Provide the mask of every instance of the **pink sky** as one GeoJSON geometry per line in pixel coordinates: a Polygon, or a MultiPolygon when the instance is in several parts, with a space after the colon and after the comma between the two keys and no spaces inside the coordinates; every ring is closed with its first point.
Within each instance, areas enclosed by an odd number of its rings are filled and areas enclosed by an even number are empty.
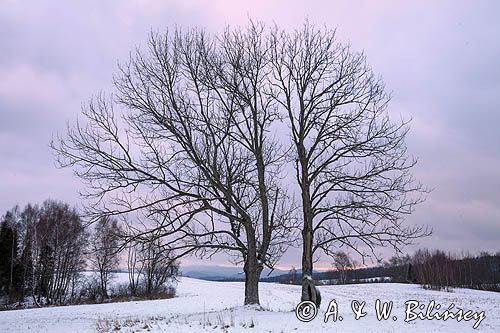
{"type": "MultiPolygon", "coordinates": [[[[71,170],[56,170],[48,144],[52,135],[63,130],[67,121],[75,120],[82,104],[95,92],[111,89],[111,79],[118,61],[126,60],[129,51],[143,43],[151,30],[163,31],[174,26],[185,27],[200,26],[214,32],[223,29],[226,24],[245,24],[249,17],[290,29],[300,26],[306,18],[315,24],[336,28],[341,40],[351,42],[355,50],[364,50],[375,72],[383,77],[388,90],[394,92],[389,111],[395,116],[413,117],[413,125],[408,141],[409,150],[420,159],[414,175],[435,191],[408,221],[428,225],[434,228],[434,234],[419,245],[459,252],[498,251],[500,242],[500,61],[500,19],[500,3],[496,1],[270,1],[154,1],[150,0],[106,1],[97,0],[76,2],[0,0],[0,177],[0,214],[17,203],[40,202],[49,197],[77,203],[79,182],[71,176],[71,170]]],[[[300,250],[293,250],[283,258],[282,266],[300,266],[300,250]]],[[[216,263],[225,263],[225,258],[217,257],[216,263]]],[[[328,259],[317,265],[328,265],[328,259]]]]}

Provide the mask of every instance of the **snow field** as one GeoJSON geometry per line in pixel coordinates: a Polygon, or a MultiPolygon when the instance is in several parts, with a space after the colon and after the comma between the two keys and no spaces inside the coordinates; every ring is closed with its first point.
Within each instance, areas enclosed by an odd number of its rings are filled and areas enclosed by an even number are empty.
{"type": "Polygon", "coordinates": [[[177,297],[171,299],[88,305],[82,305],[22,310],[0,312],[0,332],[62,332],[261,332],[468,332],[500,332],[500,293],[461,289],[456,289],[452,292],[425,290],[416,285],[381,283],[320,287],[323,301],[316,318],[310,322],[300,322],[295,315],[295,309],[300,297],[300,286],[283,285],[270,283],[260,283],[260,297],[262,308],[242,306],[244,291],[242,282],[215,282],[198,280],[184,277],[178,284],[177,297]],[[485,311],[485,318],[476,331],[472,327],[476,321],[436,320],[415,320],[405,324],[405,303],[409,300],[417,300],[427,305],[432,299],[444,308],[453,303],[456,309],[478,311],[485,311]],[[393,309],[388,320],[377,320],[374,308],[377,299],[383,302],[393,301],[393,309]],[[326,324],[323,320],[329,303],[334,298],[338,306],[338,313],[344,320],[333,322],[331,316],[326,324]],[[365,301],[365,317],[355,320],[351,305],[352,300],[365,301]]]}

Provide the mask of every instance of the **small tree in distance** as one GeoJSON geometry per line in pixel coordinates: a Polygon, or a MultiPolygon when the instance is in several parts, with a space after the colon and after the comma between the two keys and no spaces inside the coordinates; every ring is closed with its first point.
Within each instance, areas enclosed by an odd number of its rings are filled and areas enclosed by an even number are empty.
{"type": "Polygon", "coordinates": [[[129,242],[127,245],[127,258],[128,280],[128,288],[131,296],[138,296],[140,283],[144,268],[144,262],[140,260],[140,250],[141,244],[134,242],[129,242]]]}
{"type": "Polygon", "coordinates": [[[354,268],[354,264],[350,258],[348,254],[342,251],[338,251],[334,253],[333,252],[332,258],[333,256],[333,265],[339,274],[339,278],[338,280],[339,284],[343,284],[347,283],[349,270],[353,269],[354,268]]]}
{"type": "Polygon", "coordinates": [[[121,230],[116,219],[106,217],[102,217],[96,224],[92,236],[91,235],[89,260],[93,269],[97,271],[97,275],[99,283],[99,289],[102,299],[109,298],[108,288],[108,284],[112,276],[112,271],[118,267],[120,257],[119,256],[120,238],[121,230]]]}
{"type": "Polygon", "coordinates": [[[179,274],[179,263],[173,251],[169,249],[170,244],[165,243],[161,237],[157,237],[153,234],[149,234],[149,239],[144,239],[140,241],[134,241],[127,244],[128,289],[132,296],[139,296],[143,295],[147,297],[152,298],[165,295],[169,296],[173,294],[173,288],[179,274]]]}
{"type": "Polygon", "coordinates": [[[289,279],[290,284],[296,284],[297,280],[297,272],[295,266],[291,266],[293,267],[288,271],[289,279]]]}
{"type": "Polygon", "coordinates": [[[176,282],[176,278],[179,272],[179,263],[174,259],[175,255],[162,241],[161,238],[154,238],[142,245],[141,254],[143,281],[145,294],[150,297],[163,293],[170,293],[171,284],[176,282]]]}

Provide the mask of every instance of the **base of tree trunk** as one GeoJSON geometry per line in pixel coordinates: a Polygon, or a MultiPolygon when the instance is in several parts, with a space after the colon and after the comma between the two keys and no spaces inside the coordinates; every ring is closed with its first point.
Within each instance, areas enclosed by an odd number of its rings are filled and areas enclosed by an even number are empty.
{"type": "Polygon", "coordinates": [[[245,269],[245,298],[244,305],[260,305],[259,296],[259,292],[258,285],[262,268],[256,267],[250,267],[247,269],[245,269]]]}
{"type": "Polygon", "coordinates": [[[321,302],[321,295],[319,290],[315,285],[313,280],[309,276],[305,276],[302,280],[302,294],[301,301],[312,301],[319,309],[321,302]]]}

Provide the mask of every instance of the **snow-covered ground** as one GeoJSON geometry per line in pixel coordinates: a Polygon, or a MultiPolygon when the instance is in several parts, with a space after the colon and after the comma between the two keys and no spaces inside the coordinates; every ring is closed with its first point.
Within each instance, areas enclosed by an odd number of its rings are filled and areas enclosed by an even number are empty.
{"type": "Polygon", "coordinates": [[[415,285],[380,283],[337,286],[320,286],[323,302],[316,318],[310,322],[301,322],[297,319],[294,311],[300,294],[300,286],[295,286],[266,283],[260,283],[260,297],[263,310],[241,306],[243,298],[243,282],[210,282],[183,277],[178,285],[178,297],[172,299],[104,304],[57,307],[0,312],[0,332],[112,332],[318,332],[464,332],[473,331],[474,320],[459,322],[455,320],[416,320],[405,324],[405,300],[416,300],[426,304],[432,300],[441,305],[441,312],[453,303],[455,312],[458,309],[477,311],[485,311],[485,318],[481,323],[477,331],[482,332],[500,332],[500,293],[459,289],[449,292],[425,290],[415,285]],[[392,314],[388,320],[377,321],[374,307],[376,299],[383,301],[394,301],[392,314]],[[333,322],[331,316],[326,324],[323,320],[329,302],[334,299],[338,305],[339,314],[344,319],[333,322]],[[365,310],[368,315],[356,321],[351,307],[352,300],[366,301],[365,310]]]}

